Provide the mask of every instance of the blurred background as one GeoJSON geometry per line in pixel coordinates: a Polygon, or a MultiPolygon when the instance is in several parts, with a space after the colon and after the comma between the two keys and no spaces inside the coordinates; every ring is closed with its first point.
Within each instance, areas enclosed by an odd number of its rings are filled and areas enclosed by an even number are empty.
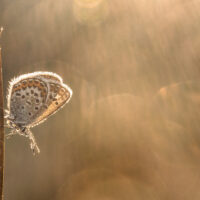
{"type": "Polygon", "coordinates": [[[70,102],[61,110],[42,124],[32,129],[42,153],[38,156],[34,157],[29,147],[29,141],[23,137],[16,136],[6,141],[5,174],[5,183],[4,192],[6,200],[124,200],[200,200],[200,194],[199,186],[200,182],[200,80],[200,38],[200,2],[196,0],[85,0],[2,0],[0,6],[0,25],[5,28],[1,40],[3,59],[4,89],[6,94],[9,80],[15,76],[34,71],[52,71],[62,76],[65,83],[73,89],[74,94],[70,102]]]}

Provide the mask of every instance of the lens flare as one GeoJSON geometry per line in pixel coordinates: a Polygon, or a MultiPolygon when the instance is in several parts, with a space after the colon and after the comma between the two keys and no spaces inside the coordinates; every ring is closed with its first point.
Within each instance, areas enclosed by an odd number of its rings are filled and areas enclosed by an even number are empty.
{"type": "Polygon", "coordinates": [[[97,25],[103,21],[104,21],[108,14],[108,5],[107,0],[74,0],[73,3],[73,7],[74,15],[77,21],[82,24],[91,25],[97,25]]]}

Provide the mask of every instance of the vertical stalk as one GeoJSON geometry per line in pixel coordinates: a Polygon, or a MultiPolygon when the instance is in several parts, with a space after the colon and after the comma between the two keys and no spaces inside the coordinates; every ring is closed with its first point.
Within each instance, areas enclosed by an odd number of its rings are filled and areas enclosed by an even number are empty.
{"type": "MultiPolygon", "coordinates": [[[[4,170],[4,111],[3,92],[3,87],[2,70],[2,63],[1,50],[1,46],[0,48],[0,200],[3,200],[3,186],[4,170]]],[[[1,38],[1,34],[3,30],[1,27],[0,32],[0,36],[1,38]]]]}

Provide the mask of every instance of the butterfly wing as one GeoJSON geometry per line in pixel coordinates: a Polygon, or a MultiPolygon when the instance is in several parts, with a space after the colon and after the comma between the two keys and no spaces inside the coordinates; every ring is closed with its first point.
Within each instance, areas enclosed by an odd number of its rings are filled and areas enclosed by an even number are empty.
{"type": "Polygon", "coordinates": [[[62,83],[63,84],[59,84],[54,82],[49,82],[48,89],[49,87],[49,90],[47,98],[42,114],[37,118],[33,124],[33,126],[34,126],[42,122],[55,113],[65,105],[70,99],[72,95],[72,92],[70,88],[66,85],[62,83]]]}
{"type": "Polygon", "coordinates": [[[40,79],[30,77],[32,78],[19,79],[14,81],[10,83],[10,87],[8,97],[8,109],[10,112],[9,114],[13,120],[14,123],[19,126],[29,126],[41,113],[43,105],[46,101],[48,92],[48,87],[46,83],[40,79]]]}
{"type": "Polygon", "coordinates": [[[46,82],[50,82],[48,81],[59,83],[61,84],[63,82],[61,77],[58,75],[54,73],[50,72],[36,72],[31,74],[34,74],[34,77],[38,78],[43,80],[44,78],[46,82]]]}
{"type": "Polygon", "coordinates": [[[67,103],[72,95],[72,92],[70,88],[62,82],[62,78],[58,75],[51,72],[35,72],[31,73],[22,75],[17,78],[12,80],[10,83],[9,93],[7,98],[8,102],[9,117],[16,125],[21,126],[27,126],[32,127],[42,122],[57,111],[67,103]]]}

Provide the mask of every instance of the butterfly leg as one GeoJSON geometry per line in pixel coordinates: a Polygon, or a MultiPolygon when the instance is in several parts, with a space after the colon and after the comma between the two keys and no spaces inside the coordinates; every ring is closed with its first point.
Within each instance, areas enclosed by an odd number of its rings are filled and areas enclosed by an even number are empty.
{"type": "Polygon", "coordinates": [[[30,139],[30,147],[33,152],[34,156],[35,154],[39,154],[40,152],[40,150],[36,142],[35,138],[33,134],[30,130],[31,129],[27,129],[26,132],[27,137],[30,139]]]}
{"type": "Polygon", "coordinates": [[[11,132],[10,133],[5,135],[6,139],[9,139],[13,136],[17,134],[18,134],[15,130],[11,130],[11,132]]]}
{"type": "MultiPolygon", "coordinates": [[[[16,134],[23,136],[28,137],[25,133],[20,130],[18,130],[12,129],[10,133],[5,135],[6,138],[9,139],[14,135],[18,135],[16,134]]],[[[10,126],[7,127],[10,128],[10,126]]]]}

